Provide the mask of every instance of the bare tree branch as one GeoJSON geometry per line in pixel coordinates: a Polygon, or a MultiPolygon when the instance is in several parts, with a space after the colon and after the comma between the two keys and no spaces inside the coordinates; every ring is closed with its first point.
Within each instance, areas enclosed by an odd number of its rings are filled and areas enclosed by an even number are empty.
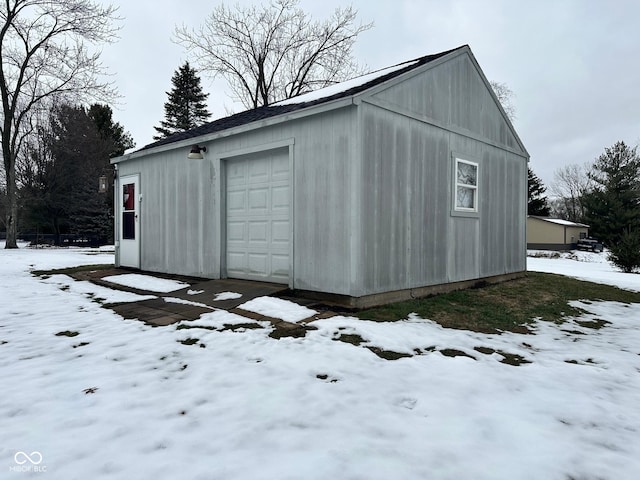
{"type": "Polygon", "coordinates": [[[586,165],[571,164],[557,169],[554,173],[554,179],[550,186],[550,189],[554,197],[555,209],[555,215],[574,222],[584,222],[585,210],[583,199],[585,195],[591,190],[592,186],[591,181],[587,173],[591,168],[586,165]]]}
{"type": "Polygon", "coordinates": [[[513,101],[514,94],[507,84],[495,81],[490,81],[490,84],[500,103],[508,117],[511,121],[515,120],[516,116],[516,110],[513,101]]]}
{"type": "Polygon", "coordinates": [[[255,108],[342,81],[364,72],[353,58],[353,47],[359,34],[371,28],[373,24],[356,24],[357,12],[352,7],[338,8],[330,18],[324,21],[313,21],[299,6],[299,0],[274,0],[269,4],[258,6],[228,8],[223,4],[215,8],[200,28],[189,28],[184,25],[175,28],[174,41],[184,47],[192,55],[200,70],[214,77],[221,76],[227,80],[234,98],[239,101],[247,108],[255,108]]]}

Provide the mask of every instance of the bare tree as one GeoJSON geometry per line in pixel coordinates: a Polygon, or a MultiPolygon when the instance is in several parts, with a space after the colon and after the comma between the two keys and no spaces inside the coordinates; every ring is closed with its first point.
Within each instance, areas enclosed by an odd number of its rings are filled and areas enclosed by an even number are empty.
{"type": "Polygon", "coordinates": [[[30,115],[49,99],[54,97],[69,98],[76,102],[83,102],[89,99],[109,100],[115,93],[110,84],[101,81],[101,77],[105,72],[99,60],[100,52],[92,51],[89,46],[115,40],[116,28],[112,26],[112,21],[119,20],[115,16],[116,8],[110,5],[104,6],[92,0],[3,0],[0,6],[0,95],[2,104],[0,133],[4,168],[6,179],[6,222],[7,238],[5,248],[16,248],[18,206],[15,161],[27,138],[33,131],[29,121],[30,115]]]}
{"type": "Polygon", "coordinates": [[[490,81],[490,84],[493,90],[496,95],[509,119],[512,121],[516,119],[516,111],[515,107],[513,103],[513,98],[515,95],[506,83],[499,82],[495,81],[490,81]]]}
{"type": "Polygon", "coordinates": [[[193,56],[201,71],[215,76],[220,75],[228,81],[234,97],[248,109],[266,105],[351,78],[364,71],[354,59],[352,50],[358,35],[372,27],[372,23],[366,24],[356,23],[357,11],[350,7],[336,9],[332,16],[324,21],[313,21],[298,5],[300,0],[275,0],[266,5],[228,8],[223,4],[216,7],[200,28],[190,29],[185,26],[175,27],[175,41],[183,46],[193,56]]]}
{"type": "Polygon", "coordinates": [[[554,174],[554,180],[550,186],[550,189],[555,198],[553,202],[553,206],[554,214],[569,221],[578,222],[584,221],[585,210],[583,202],[583,197],[591,188],[591,182],[588,175],[589,165],[570,164],[556,170],[554,174]]]}

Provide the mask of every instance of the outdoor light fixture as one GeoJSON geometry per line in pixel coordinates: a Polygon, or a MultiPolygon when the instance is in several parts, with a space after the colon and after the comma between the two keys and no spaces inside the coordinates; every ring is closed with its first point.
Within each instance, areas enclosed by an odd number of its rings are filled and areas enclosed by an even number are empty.
{"type": "Polygon", "coordinates": [[[201,147],[197,145],[194,145],[191,149],[191,150],[187,157],[189,159],[203,159],[204,157],[202,153],[202,152],[206,152],[206,147],[201,147]]]}
{"type": "Polygon", "coordinates": [[[98,192],[101,193],[106,193],[108,188],[107,181],[107,177],[105,176],[100,176],[99,179],[99,185],[98,192]]]}

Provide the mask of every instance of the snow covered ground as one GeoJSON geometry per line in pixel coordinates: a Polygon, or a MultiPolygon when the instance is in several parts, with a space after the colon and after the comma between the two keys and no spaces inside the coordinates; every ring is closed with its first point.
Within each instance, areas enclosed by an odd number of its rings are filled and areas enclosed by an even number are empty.
{"type": "Polygon", "coordinates": [[[584,280],[616,286],[627,290],[640,291],[640,274],[626,274],[611,265],[607,258],[606,251],[600,254],[582,251],[566,252],[562,253],[545,251],[531,250],[527,259],[527,266],[528,270],[560,274],[584,280]]]}
{"type": "MultiPolygon", "coordinates": [[[[141,296],[115,291],[58,275],[45,279],[30,275],[30,270],[113,262],[113,254],[80,249],[24,249],[0,252],[0,478],[103,479],[426,479],[636,480],[640,475],[640,306],[604,302],[579,305],[589,313],[579,321],[601,319],[612,323],[596,331],[572,320],[561,326],[540,322],[534,335],[511,334],[489,335],[448,329],[416,316],[396,323],[375,323],[342,316],[318,321],[305,338],[271,339],[268,329],[214,330],[210,328],[249,320],[221,310],[205,314],[196,323],[209,329],[152,328],[138,321],[124,320],[99,302],[134,301],[141,296]],[[423,353],[393,361],[383,360],[366,348],[332,340],[340,334],[360,334],[368,345],[398,352],[423,353]],[[503,363],[501,353],[519,355],[530,362],[517,367],[503,363]],[[431,349],[456,348],[475,358],[445,356],[431,349]],[[190,346],[179,342],[191,337],[199,340],[190,346]],[[493,349],[494,353],[481,354],[476,348],[493,349]]],[[[640,291],[639,276],[618,273],[600,256],[581,254],[577,260],[529,258],[529,269],[568,274],[640,291]]]]}

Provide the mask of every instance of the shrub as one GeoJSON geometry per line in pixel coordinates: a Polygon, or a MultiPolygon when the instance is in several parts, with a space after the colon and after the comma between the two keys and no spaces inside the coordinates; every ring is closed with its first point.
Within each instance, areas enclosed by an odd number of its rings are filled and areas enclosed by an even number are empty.
{"type": "Polygon", "coordinates": [[[620,240],[614,245],[610,245],[609,259],[611,262],[626,273],[630,273],[640,267],[640,230],[631,231],[627,229],[622,235],[620,240]]]}

